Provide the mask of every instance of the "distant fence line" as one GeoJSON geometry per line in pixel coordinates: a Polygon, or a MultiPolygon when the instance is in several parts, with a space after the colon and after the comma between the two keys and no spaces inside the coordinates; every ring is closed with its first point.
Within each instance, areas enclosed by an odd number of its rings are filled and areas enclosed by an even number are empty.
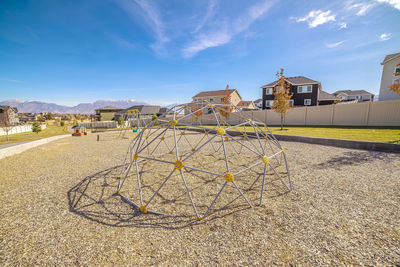
{"type": "MultiPolygon", "coordinates": [[[[9,135],[12,134],[28,132],[32,132],[32,125],[28,124],[30,125],[23,125],[7,127],[0,127],[0,136],[8,135],[7,134],[7,130],[8,128],[8,133],[9,135]]],[[[41,130],[46,129],[46,124],[41,124],[41,130]]]]}
{"type": "MultiPolygon", "coordinates": [[[[400,100],[392,100],[390,101],[366,102],[359,103],[328,105],[304,107],[292,108],[285,117],[285,124],[290,125],[321,125],[344,126],[400,126],[400,100]]],[[[253,111],[242,111],[246,116],[253,120],[265,123],[268,125],[276,125],[280,124],[280,114],[272,110],[257,110],[253,111]]],[[[198,121],[202,124],[215,124],[215,120],[213,120],[213,114],[208,114],[200,117],[198,121]]],[[[233,114],[226,120],[230,124],[242,123],[242,118],[233,114]]],[[[182,119],[182,123],[191,123],[195,121],[192,115],[182,119]]]]}

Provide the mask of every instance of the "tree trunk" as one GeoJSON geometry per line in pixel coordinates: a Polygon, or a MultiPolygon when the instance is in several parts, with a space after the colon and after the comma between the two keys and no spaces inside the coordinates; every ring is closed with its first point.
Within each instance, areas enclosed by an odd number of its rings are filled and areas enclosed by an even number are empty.
{"type": "Polygon", "coordinates": [[[281,114],[281,130],[283,130],[283,116],[284,116],[282,112],[281,114]]]}

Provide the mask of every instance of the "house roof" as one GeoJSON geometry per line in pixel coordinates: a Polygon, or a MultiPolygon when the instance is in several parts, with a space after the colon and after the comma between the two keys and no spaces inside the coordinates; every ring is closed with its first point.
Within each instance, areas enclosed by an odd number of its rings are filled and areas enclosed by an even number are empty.
{"type": "Polygon", "coordinates": [[[101,110],[99,111],[103,110],[107,110],[120,111],[124,109],[122,108],[121,108],[110,106],[106,106],[101,108],[96,109],[96,111],[101,110]]]}
{"type": "MultiPolygon", "coordinates": [[[[227,90],[215,90],[213,91],[203,91],[199,93],[192,97],[192,98],[201,97],[218,96],[225,96],[226,92],[225,91],[227,90]]],[[[229,95],[230,95],[236,91],[238,94],[240,96],[237,90],[238,89],[229,89],[229,95]]]]}
{"type": "Polygon", "coordinates": [[[161,108],[160,106],[148,105],[136,105],[134,106],[133,106],[124,110],[124,112],[128,111],[129,110],[139,110],[140,114],[145,115],[159,114],[161,108]]]}
{"type": "MultiPolygon", "coordinates": [[[[309,84],[316,84],[314,83],[320,84],[320,82],[313,80],[303,76],[296,76],[292,77],[286,77],[286,81],[292,84],[292,85],[309,84]]],[[[261,87],[262,88],[268,87],[275,86],[278,81],[277,79],[276,81],[272,82],[261,87]]]]}
{"type": "Polygon", "coordinates": [[[260,98],[254,101],[255,104],[262,102],[262,99],[260,98]]]}
{"type": "Polygon", "coordinates": [[[323,100],[321,101],[328,100],[338,100],[339,98],[334,95],[321,90],[319,93],[318,99],[319,101],[323,100]]]}
{"type": "Polygon", "coordinates": [[[364,90],[339,90],[341,91],[337,91],[333,93],[335,96],[339,94],[340,93],[344,93],[350,96],[361,95],[365,95],[365,94],[369,95],[373,95],[373,94],[368,92],[364,90]]]}
{"type": "Polygon", "coordinates": [[[236,105],[241,106],[248,106],[254,102],[252,101],[241,101],[236,105]]]}
{"type": "Polygon", "coordinates": [[[383,65],[387,63],[387,62],[398,57],[400,57],[400,53],[396,53],[392,54],[386,55],[382,63],[380,64],[383,65]]]}

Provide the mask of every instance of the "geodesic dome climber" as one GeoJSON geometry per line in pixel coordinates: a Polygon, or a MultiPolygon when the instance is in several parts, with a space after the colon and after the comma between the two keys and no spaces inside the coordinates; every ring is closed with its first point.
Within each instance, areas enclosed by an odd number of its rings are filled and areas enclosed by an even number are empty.
{"type": "Polygon", "coordinates": [[[140,112],[138,109],[134,109],[132,110],[128,110],[124,113],[122,119],[123,117],[124,124],[120,129],[118,137],[120,137],[124,138],[127,130],[131,127],[136,127],[132,129],[134,132],[138,132],[140,128],[141,124],[140,117],[140,112]]]}
{"type": "Polygon", "coordinates": [[[189,216],[193,213],[199,221],[207,216],[211,210],[223,210],[228,205],[237,200],[251,207],[251,201],[257,201],[261,206],[268,177],[273,177],[281,187],[291,191],[292,187],[285,151],[264,123],[250,119],[246,113],[229,104],[212,104],[205,101],[196,104],[192,103],[175,106],[157,119],[157,123],[153,122],[149,123],[131,142],[125,157],[118,184],[117,193],[125,201],[136,207],[143,213],[150,213],[162,215],[176,215],[189,216]]]}

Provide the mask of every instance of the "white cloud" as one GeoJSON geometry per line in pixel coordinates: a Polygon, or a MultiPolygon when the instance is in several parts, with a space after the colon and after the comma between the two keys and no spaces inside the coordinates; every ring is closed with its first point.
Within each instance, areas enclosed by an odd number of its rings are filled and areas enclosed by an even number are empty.
{"type": "Polygon", "coordinates": [[[346,29],[347,27],[347,23],[341,22],[343,23],[339,23],[339,28],[342,29],[346,29]]]}
{"type": "Polygon", "coordinates": [[[330,43],[325,44],[326,47],[329,48],[334,48],[339,46],[343,43],[345,42],[343,41],[338,41],[340,42],[330,43]]]}
{"type": "Polygon", "coordinates": [[[161,18],[160,13],[156,5],[152,2],[148,0],[135,0],[131,1],[127,0],[120,0],[118,2],[123,9],[132,17],[137,17],[137,6],[139,6],[143,12],[145,21],[152,31],[156,40],[156,42],[150,46],[156,53],[160,53],[163,47],[163,44],[169,41],[169,38],[165,34],[164,24],[161,18]]]}
{"type": "Polygon", "coordinates": [[[391,39],[391,34],[389,33],[384,33],[380,35],[380,41],[385,41],[391,39]]]}
{"type": "Polygon", "coordinates": [[[394,7],[395,8],[400,10],[400,0],[376,0],[377,2],[382,3],[386,3],[394,7]]]}
{"type": "Polygon", "coordinates": [[[200,22],[196,27],[194,31],[192,32],[194,33],[198,32],[206,23],[213,15],[215,10],[215,8],[217,4],[217,0],[209,0],[209,4],[208,4],[206,13],[202,20],[200,22]]]}
{"type": "Polygon", "coordinates": [[[357,10],[356,14],[357,16],[361,16],[365,15],[368,11],[368,10],[374,6],[375,5],[371,3],[361,2],[360,3],[354,4],[348,7],[348,10],[352,10],[353,9],[357,10]]]}
{"type": "Polygon", "coordinates": [[[335,15],[331,15],[331,11],[329,10],[325,12],[324,12],[321,10],[311,10],[308,15],[304,17],[300,18],[299,18],[295,21],[300,22],[307,22],[309,26],[309,28],[313,28],[326,23],[330,21],[335,21],[335,15]]]}
{"type": "Polygon", "coordinates": [[[234,36],[244,31],[253,23],[270,9],[272,5],[272,2],[267,0],[266,2],[265,0],[261,2],[254,5],[247,9],[245,13],[241,15],[235,20],[230,24],[222,24],[219,29],[209,32],[205,32],[197,34],[194,41],[192,42],[182,50],[183,55],[186,59],[194,56],[199,52],[208,48],[215,47],[229,43],[234,36]]]}
{"type": "Polygon", "coordinates": [[[0,80],[8,82],[17,83],[23,83],[23,81],[11,79],[6,79],[0,78],[0,80]]]}

